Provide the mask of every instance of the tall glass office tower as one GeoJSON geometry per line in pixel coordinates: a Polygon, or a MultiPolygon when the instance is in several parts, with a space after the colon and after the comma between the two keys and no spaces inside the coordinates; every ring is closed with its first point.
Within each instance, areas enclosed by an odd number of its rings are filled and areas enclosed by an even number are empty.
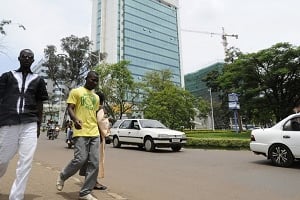
{"type": "Polygon", "coordinates": [[[151,72],[155,70],[170,69],[173,74],[173,82],[180,86],[183,84],[182,80],[180,48],[179,21],[178,16],[178,0],[93,0],[92,32],[93,50],[99,50],[103,53],[107,53],[106,63],[115,63],[124,60],[130,61],[129,69],[136,80],[141,80],[147,72],[151,72]]]}

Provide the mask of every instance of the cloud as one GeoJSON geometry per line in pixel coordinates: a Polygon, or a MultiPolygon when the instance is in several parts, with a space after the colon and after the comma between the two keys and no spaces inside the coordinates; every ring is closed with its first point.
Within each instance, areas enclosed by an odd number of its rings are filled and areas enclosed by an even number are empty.
{"type": "Polygon", "coordinates": [[[15,0],[11,0],[0,6],[1,19],[7,19],[11,20],[15,23],[4,27],[7,32],[7,36],[0,36],[0,43],[2,46],[0,50],[4,50],[7,54],[0,54],[0,62],[1,64],[0,73],[5,72],[3,71],[14,69],[18,64],[17,57],[21,49],[25,48],[29,48],[34,51],[36,59],[36,64],[43,56],[43,51],[46,46],[52,44],[60,48],[60,41],[62,38],[70,36],[72,34],[81,37],[86,36],[90,37],[92,6],[91,1],[75,0],[50,0],[52,1],[30,0],[23,1],[15,0]],[[26,30],[20,29],[17,23],[19,23],[25,26],[26,30]],[[6,65],[4,70],[2,63],[6,65]]]}
{"type": "MultiPolygon", "coordinates": [[[[239,34],[239,39],[228,37],[229,46],[233,46],[240,49],[246,53],[251,53],[263,49],[268,48],[279,42],[288,42],[294,45],[299,45],[300,41],[299,34],[300,28],[297,24],[300,14],[298,10],[300,6],[300,0],[253,0],[249,1],[233,0],[180,0],[180,24],[182,28],[203,31],[218,33],[222,33],[222,27],[224,27],[227,34],[239,34]]],[[[92,10],[92,0],[28,0],[24,1],[18,0],[8,0],[0,6],[0,19],[10,19],[14,22],[23,24],[26,28],[25,32],[16,25],[6,26],[8,34],[6,37],[0,36],[0,50],[4,48],[6,55],[0,54],[0,73],[12,69],[16,68],[18,64],[17,57],[21,48],[32,48],[36,56],[36,63],[43,55],[43,51],[46,45],[52,44],[59,47],[61,39],[72,34],[81,37],[86,36],[90,37],[92,10]]],[[[182,69],[184,73],[192,72],[204,67],[208,64],[224,58],[224,51],[221,36],[215,35],[181,32],[182,56],[182,69]]]]}

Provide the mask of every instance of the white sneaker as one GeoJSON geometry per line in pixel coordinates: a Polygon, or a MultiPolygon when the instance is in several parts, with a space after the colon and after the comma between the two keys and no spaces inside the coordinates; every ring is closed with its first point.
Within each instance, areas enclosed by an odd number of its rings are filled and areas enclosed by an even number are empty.
{"type": "Polygon", "coordinates": [[[62,191],[64,186],[64,180],[61,179],[60,174],[59,175],[57,179],[56,186],[57,190],[62,191]]]}
{"type": "Polygon", "coordinates": [[[88,194],[86,195],[78,198],[81,200],[98,200],[98,199],[94,197],[90,194],[88,194]]]}

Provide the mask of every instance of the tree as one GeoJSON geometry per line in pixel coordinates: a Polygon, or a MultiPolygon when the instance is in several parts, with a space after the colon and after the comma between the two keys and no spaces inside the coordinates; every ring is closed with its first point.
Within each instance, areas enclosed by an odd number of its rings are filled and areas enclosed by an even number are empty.
{"type": "MultiPolygon", "coordinates": [[[[14,23],[10,20],[1,20],[0,23],[0,35],[1,35],[5,36],[7,33],[5,29],[4,28],[5,26],[13,24],[17,24],[19,28],[23,28],[21,29],[26,30],[25,26],[21,24],[17,23],[14,23]]],[[[0,53],[5,54],[5,51],[1,50],[4,49],[5,47],[5,46],[1,44],[0,45],[0,53]]]]}
{"type": "Polygon", "coordinates": [[[198,117],[201,118],[206,118],[210,111],[210,103],[206,100],[201,97],[199,99],[198,97],[197,104],[197,109],[199,112],[198,117]]]}
{"type": "Polygon", "coordinates": [[[234,47],[230,47],[226,52],[224,62],[225,60],[225,64],[229,64],[232,63],[242,55],[242,51],[241,53],[240,49],[234,47]]]}
{"type": "Polygon", "coordinates": [[[21,29],[26,30],[25,26],[21,24],[18,23],[14,23],[10,20],[2,20],[0,23],[0,34],[5,35],[6,35],[6,30],[5,32],[4,26],[12,24],[17,24],[19,28],[23,28],[21,29]]]}
{"type": "Polygon", "coordinates": [[[0,34],[5,35],[6,35],[6,32],[4,28],[5,25],[11,24],[12,21],[10,20],[2,20],[0,23],[0,34]]]}
{"type": "Polygon", "coordinates": [[[52,45],[48,45],[44,50],[46,61],[42,64],[48,68],[47,74],[50,79],[52,79],[57,86],[61,84],[65,85],[70,91],[70,89],[83,84],[86,74],[91,68],[97,64],[98,60],[97,55],[90,52],[89,48],[92,43],[88,37],[79,38],[73,35],[62,39],[61,42],[61,48],[64,54],[58,54],[56,46],[52,45]]]}
{"type": "Polygon", "coordinates": [[[105,103],[111,117],[116,120],[117,116],[120,120],[124,114],[132,111],[133,107],[137,105],[136,99],[137,99],[139,94],[139,90],[138,84],[135,83],[130,71],[127,67],[129,63],[128,61],[121,61],[115,64],[108,64],[104,63],[95,67],[94,70],[97,71],[100,77],[99,86],[99,90],[104,94],[106,99],[105,103]]]}
{"type": "Polygon", "coordinates": [[[172,75],[171,71],[167,69],[165,69],[160,71],[156,71],[149,73],[145,74],[145,80],[143,84],[145,89],[145,90],[156,91],[161,91],[165,89],[174,85],[172,81],[171,82],[172,75]]]}
{"type": "Polygon", "coordinates": [[[232,63],[224,66],[224,70],[217,80],[218,85],[224,95],[233,92],[238,93],[242,112],[247,114],[252,120],[257,119],[264,119],[265,123],[270,122],[274,117],[277,122],[292,112],[292,109],[297,102],[300,102],[300,95],[299,97],[300,85],[299,83],[300,79],[300,47],[295,47],[288,43],[278,43],[271,47],[272,48],[262,50],[256,53],[242,54],[232,63]]]}
{"type": "MultiPolygon", "coordinates": [[[[58,88],[62,89],[61,86],[67,87],[67,91],[63,93],[67,95],[60,96],[61,99],[66,98],[68,93],[71,89],[83,84],[87,73],[92,67],[97,64],[98,60],[97,56],[90,52],[89,48],[92,43],[88,37],[79,38],[73,35],[62,39],[61,40],[61,48],[63,53],[58,55],[56,46],[52,45],[48,45],[44,50],[44,55],[46,60],[43,64],[43,66],[47,67],[47,75],[54,83],[58,88]]],[[[63,116],[65,120],[66,114],[66,109],[63,116]]]]}
{"type": "Polygon", "coordinates": [[[146,94],[143,100],[144,114],[145,118],[157,119],[163,123],[167,126],[173,129],[180,129],[182,126],[187,127],[191,127],[191,121],[193,121],[196,114],[195,109],[195,98],[188,92],[179,87],[174,85],[171,81],[172,76],[170,70],[161,70],[163,71],[148,73],[145,77],[144,83],[146,94]]]}

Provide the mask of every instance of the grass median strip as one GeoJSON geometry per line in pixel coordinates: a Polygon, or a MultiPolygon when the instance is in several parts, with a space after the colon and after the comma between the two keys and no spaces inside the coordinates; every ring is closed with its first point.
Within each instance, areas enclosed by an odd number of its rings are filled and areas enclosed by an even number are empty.
{"type": "Polygon", "coordinates": [[[185,131],[185,132],[187,136],[187,143],[184,147],[191,148],[216,149],[233,149],[237,150],[244,149],[249,149],[250,135],[250,131],[238,133],[230,131],[216,131],[204,130],[200,130],[198,131],[185,131]]]}

